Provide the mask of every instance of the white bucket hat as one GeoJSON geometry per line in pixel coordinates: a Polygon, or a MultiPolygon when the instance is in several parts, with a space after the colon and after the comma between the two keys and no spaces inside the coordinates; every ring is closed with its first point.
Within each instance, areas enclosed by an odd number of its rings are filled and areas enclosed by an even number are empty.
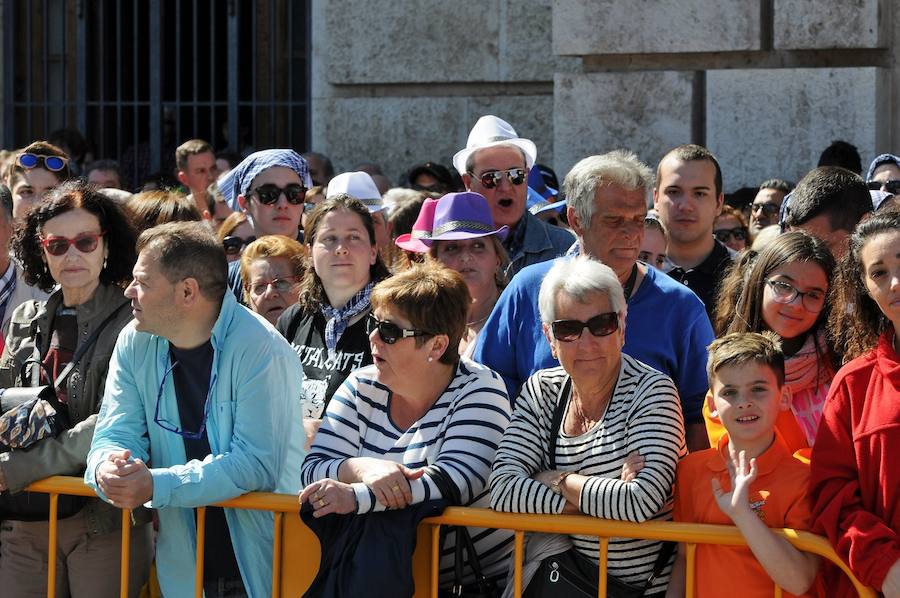
{"type": "Polygon", "coordinates": [[[330,180],[327,186],[326,199],[339,194],[347,194],[357,199],[366,205],[370,213],[382,211],[385,207],[383,203],[381,194],[372,178],[368,173],[358,171],[341,173],[330,180]]]}
{"type": "Polygon", "coordinates": [[[536,159],[536,146],[531,140],[518,137],[517,133],[509,123],[493,115],[485,115],[480,118],[471,130],[467,141],[466,148],[456,153],[453,158],[453,163],[460,175],[466,174],[466,162],[470,154],[479,150],[499,145],[512,145],[518,147],[524,152],[526,159],[526,168],[531,169],[536,159]]]}

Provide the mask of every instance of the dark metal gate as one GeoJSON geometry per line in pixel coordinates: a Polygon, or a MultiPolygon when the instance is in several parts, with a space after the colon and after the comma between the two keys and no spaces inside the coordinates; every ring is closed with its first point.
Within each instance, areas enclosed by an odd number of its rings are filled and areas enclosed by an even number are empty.
{"type": "MultiPolygon", "coordinates": [[[[81,132],[93,157],[119,159],[127,186],[136,187],[149,173],[172,173],[175,149],[180,142],[195,137],[209,140],[217,150],[244,153],[255,148],[282,146],[305,150],[308,144],[309,8],[307,1],[277,0],[2,0],[4,36],[3,146],[11,150],[64,128],[81,132]]],[[[85,160],[73,146],[74,157],[85,160]]]]}

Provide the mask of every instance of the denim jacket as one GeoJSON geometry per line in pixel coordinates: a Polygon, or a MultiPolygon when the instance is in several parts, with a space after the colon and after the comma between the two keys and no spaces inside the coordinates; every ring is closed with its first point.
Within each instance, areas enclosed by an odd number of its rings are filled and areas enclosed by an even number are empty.
{"type": "MultiPolygon", "coordinates": [[[[170,375],[160,391],[160,385],[169,362],[169,341],[159,336],[135,330],[133,323],[123,330],[110,363],[104,399],[88,459],[85,481],[101,494],[95,476],[97,467],[111,452],[129,449],[134,457],[148,462],[153,481],[153,493],[149,506],[159,509],[160,528],[157,547],[157,570],[162,591],[165,596],[192,596],[196,548],[196,533],[193,508],[256,491],[297,492],[304,439],[300,404],[303,372],[298,357],[281,335],[260,317],[241,306],[227,291],[210,339],[214,350],[211,401],[206,430],[212,453],[203,460],[186,461],[183,438],[154,423],[158,399],[161,417],[180,426],[174,383],[170,375]]],[[[266,511],[224,509],[242,579],[250,596],[271,595],[273,515],[266,511]]]]}

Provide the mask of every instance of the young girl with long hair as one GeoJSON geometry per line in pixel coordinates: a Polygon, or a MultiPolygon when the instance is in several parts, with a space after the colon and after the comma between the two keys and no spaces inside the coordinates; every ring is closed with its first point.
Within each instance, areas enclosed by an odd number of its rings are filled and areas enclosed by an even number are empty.
{"type": "MultiPolygon", "coordinates": [[[[760,252],[747,251],[739,258],[723,281],[719,296],[714,327],[718,338],[728,333],[772,331],[780,337],[785,355],[785,382],[792,392],[791,408],[780,415],[776,425],[778,433],[793,452],[813,445],[826,396],[836,369],[835,355],[826,331],[829,311],[829,290],[835,264],[833,256],[823,241],[800,230],[780,235],[760,252]]],[[[709,437],[714,446],[724,431],[714,412],[704,409],[709,437]]]]}

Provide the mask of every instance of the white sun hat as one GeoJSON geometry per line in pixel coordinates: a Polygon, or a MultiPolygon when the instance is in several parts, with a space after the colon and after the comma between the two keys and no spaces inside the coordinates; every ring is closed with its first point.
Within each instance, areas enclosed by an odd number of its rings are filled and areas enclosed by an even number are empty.
{"type": "Polygon", "coordinates": [[[518,137],[514,128],[507,122],[493,115],[485,115],[478,120],[470,132],[465,149],[461,150],[454,155],[453,160],[454,166],[461,176],[466,173],[466,162],[470,154],[479,150],[499,145],[512,145],[518,147],[524,152],[526,159],[526,168],[531,169],[536,159],[536,146],[531,140],[518,137]]]}
{"type": "Polygon", "coordinates": [[[382,211],[385,207],[380,193],[373,179],[368,173],[359,171],[342,173],[332,178],[327,184],[326,199],[339,194],[347,194],[357,199],[366,205],[370,213],[382,211]]]}

